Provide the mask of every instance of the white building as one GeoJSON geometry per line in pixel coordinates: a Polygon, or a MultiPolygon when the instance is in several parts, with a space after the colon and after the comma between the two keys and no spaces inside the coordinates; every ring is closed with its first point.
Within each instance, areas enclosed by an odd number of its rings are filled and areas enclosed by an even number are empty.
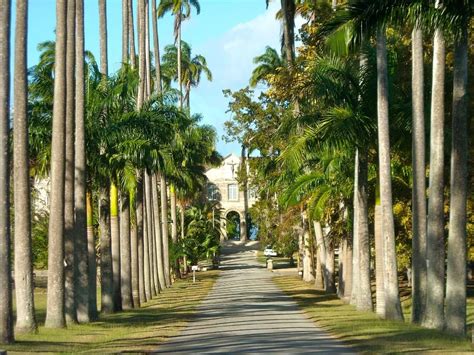
{"type": "Polygon", "coordinates": [[[255,196],[249,188],[247,192],[247,196],[245,196],[244,191],[237,180],[237,175],[242,162],[242,158],[234,154],[230,154],[224,158],[220,167],[212,168],[207,171],[206,175],[209,181],[207,188],[207,198],[212,201],[219,201],[219,207],[223,210],[221,224],[224,240],[226,237],[226,221],[227,217],[231,212],[235,212],[239,215],[240,223],[240,238],[243,242],[248,239],[247,232],[247,226],[248,210],[256,201],[255,196]]]}

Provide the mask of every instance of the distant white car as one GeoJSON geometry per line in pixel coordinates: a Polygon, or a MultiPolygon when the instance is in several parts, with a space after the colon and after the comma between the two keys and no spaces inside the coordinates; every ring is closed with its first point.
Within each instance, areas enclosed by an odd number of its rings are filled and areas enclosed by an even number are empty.
{"type": "Polygon", "coordinates": [[[270,246],[267,246],[264,250],[264,256],[269,257],[275,257],[277,256],[277,252],[270,246]]]}

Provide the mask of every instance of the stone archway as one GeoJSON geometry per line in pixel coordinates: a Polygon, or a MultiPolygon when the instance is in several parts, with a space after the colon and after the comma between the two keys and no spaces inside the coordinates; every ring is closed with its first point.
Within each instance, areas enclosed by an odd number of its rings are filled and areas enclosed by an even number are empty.
{"type": "Polygon", "coordinates": [[[239,211],[235,209],[229,209],[222,214],[221,225],[221,240],[227,240],[230,238],[227,234],[228,228],[228,224],[231,219],[229,218],[233,215],[238,215],[238,229],[240,238],[238,239],[242,242],[246,242],[248,240],[247,231],[247,225],[244,211],[239,211]]]}

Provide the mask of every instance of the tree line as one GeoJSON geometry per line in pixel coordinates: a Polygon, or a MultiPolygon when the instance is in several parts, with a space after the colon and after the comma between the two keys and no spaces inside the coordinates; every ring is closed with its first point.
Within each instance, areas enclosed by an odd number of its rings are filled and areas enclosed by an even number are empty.
{"type": "Polygon", "coordinates": [[[472,174],[472,149],[468,145],[469,134],[472,130],[472,85],[467,86],[473,71],[468,71],[473,39],[472,1],[428,1],[420,0],[374,1],[364,0],[328,1],[282,0],[277,17],[282,26],[282,51],[270,47],[253,61],[256,65],[247,87],[234,92],[226,89],[232,120],[226,122],[227,138],[238,140],[249,152],[258,151],[261,157],[250,160],[251,170],[248,180],[259,192],[259,200],[251,211],[261,239],[273,244],[290,257],[296,251],[303,279],[340,296],[361,310],[372,310],[385,319],[404,320],[400,296],[401,272],[407,270],[411,279],[411,322],[462,336],[466,334],[467,263],[472,260],[473,225],[472,174]],[[302,43],[295,52],[295,15],[305,20],[297,38],[302,43]],[[375,280],[375,293],[370,287],[375,280]]]}
{"type": "Polygon", "coordinates": [[[38,327],[35,313],[32,233],[42,229],[33,227],[47,224],[43,231],[47,236],[47,281],[46,328],[62,328],[69,324],[93,322],[102,313],[110,313],[139,307],[158,295],[186,271],[189,262],[195,263],[218,252],[219,231],[205,213],[207,207],[200,202],[207,168],[220,163],[221,157],[215,149],[216,133],[213,127],[199,123],[202,117],[190,111],[190,91],[198,85],[203,75],[212,81],[212,75],[203,56],[192,54],[190,45],[181,40],[181,23],[190,18],[192,8],[199,14],[200,6],[196,0],[164,0],[157,4],[155,0],[122,0],[122,66],[116,73],[108,74],[107,0],[98,0],[100,53],[98,61],[85,47],[84,0],[56,0],[56,40],[39,44],[40,58],[37,65],[27,69],[28,19],[28,0],[16,0],[15,37],[14,49],[10,49],[12,1],[2,0],[0,4],[0,107],[1,136],[0,179],[0,293],[3,300],[0,306],[0,343],[14,342],[14,333],[36,332],[38,327]],[[175,17],[175,44],[166,47],[161,57],[157,20],[169,12],[175,17]],[[46,212],[40,211],[30,197],[37,181],[47,181],[49,186],[49,205],[46,212]],[[10,56],[14,58],[13,79],[13,105],[10,99],[10,56]],[[16,298],[16,322],[15,327],[12,306],[13,293],[16,298]]]}

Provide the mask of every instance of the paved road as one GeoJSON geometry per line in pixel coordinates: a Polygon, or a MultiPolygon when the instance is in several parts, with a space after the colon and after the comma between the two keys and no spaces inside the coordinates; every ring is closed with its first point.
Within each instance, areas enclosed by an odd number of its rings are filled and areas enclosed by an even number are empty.
{"type": "Polygon", "coordinates": [[[352,353],[349,349],[320,329],[306,316],[299,310],[297,305],[290,297],[285,295],[271,280],[271,273],[258,264],[255,257],[254,246],[233,246],[229,245],[224,248],[224,255],[221,266],[223,270],[210,293],[199,307],[196,316],[188,325],[179,336],[172,338],[158,349],[158,353],[260,353],[264,352],[279,353],[352,353]]]}

